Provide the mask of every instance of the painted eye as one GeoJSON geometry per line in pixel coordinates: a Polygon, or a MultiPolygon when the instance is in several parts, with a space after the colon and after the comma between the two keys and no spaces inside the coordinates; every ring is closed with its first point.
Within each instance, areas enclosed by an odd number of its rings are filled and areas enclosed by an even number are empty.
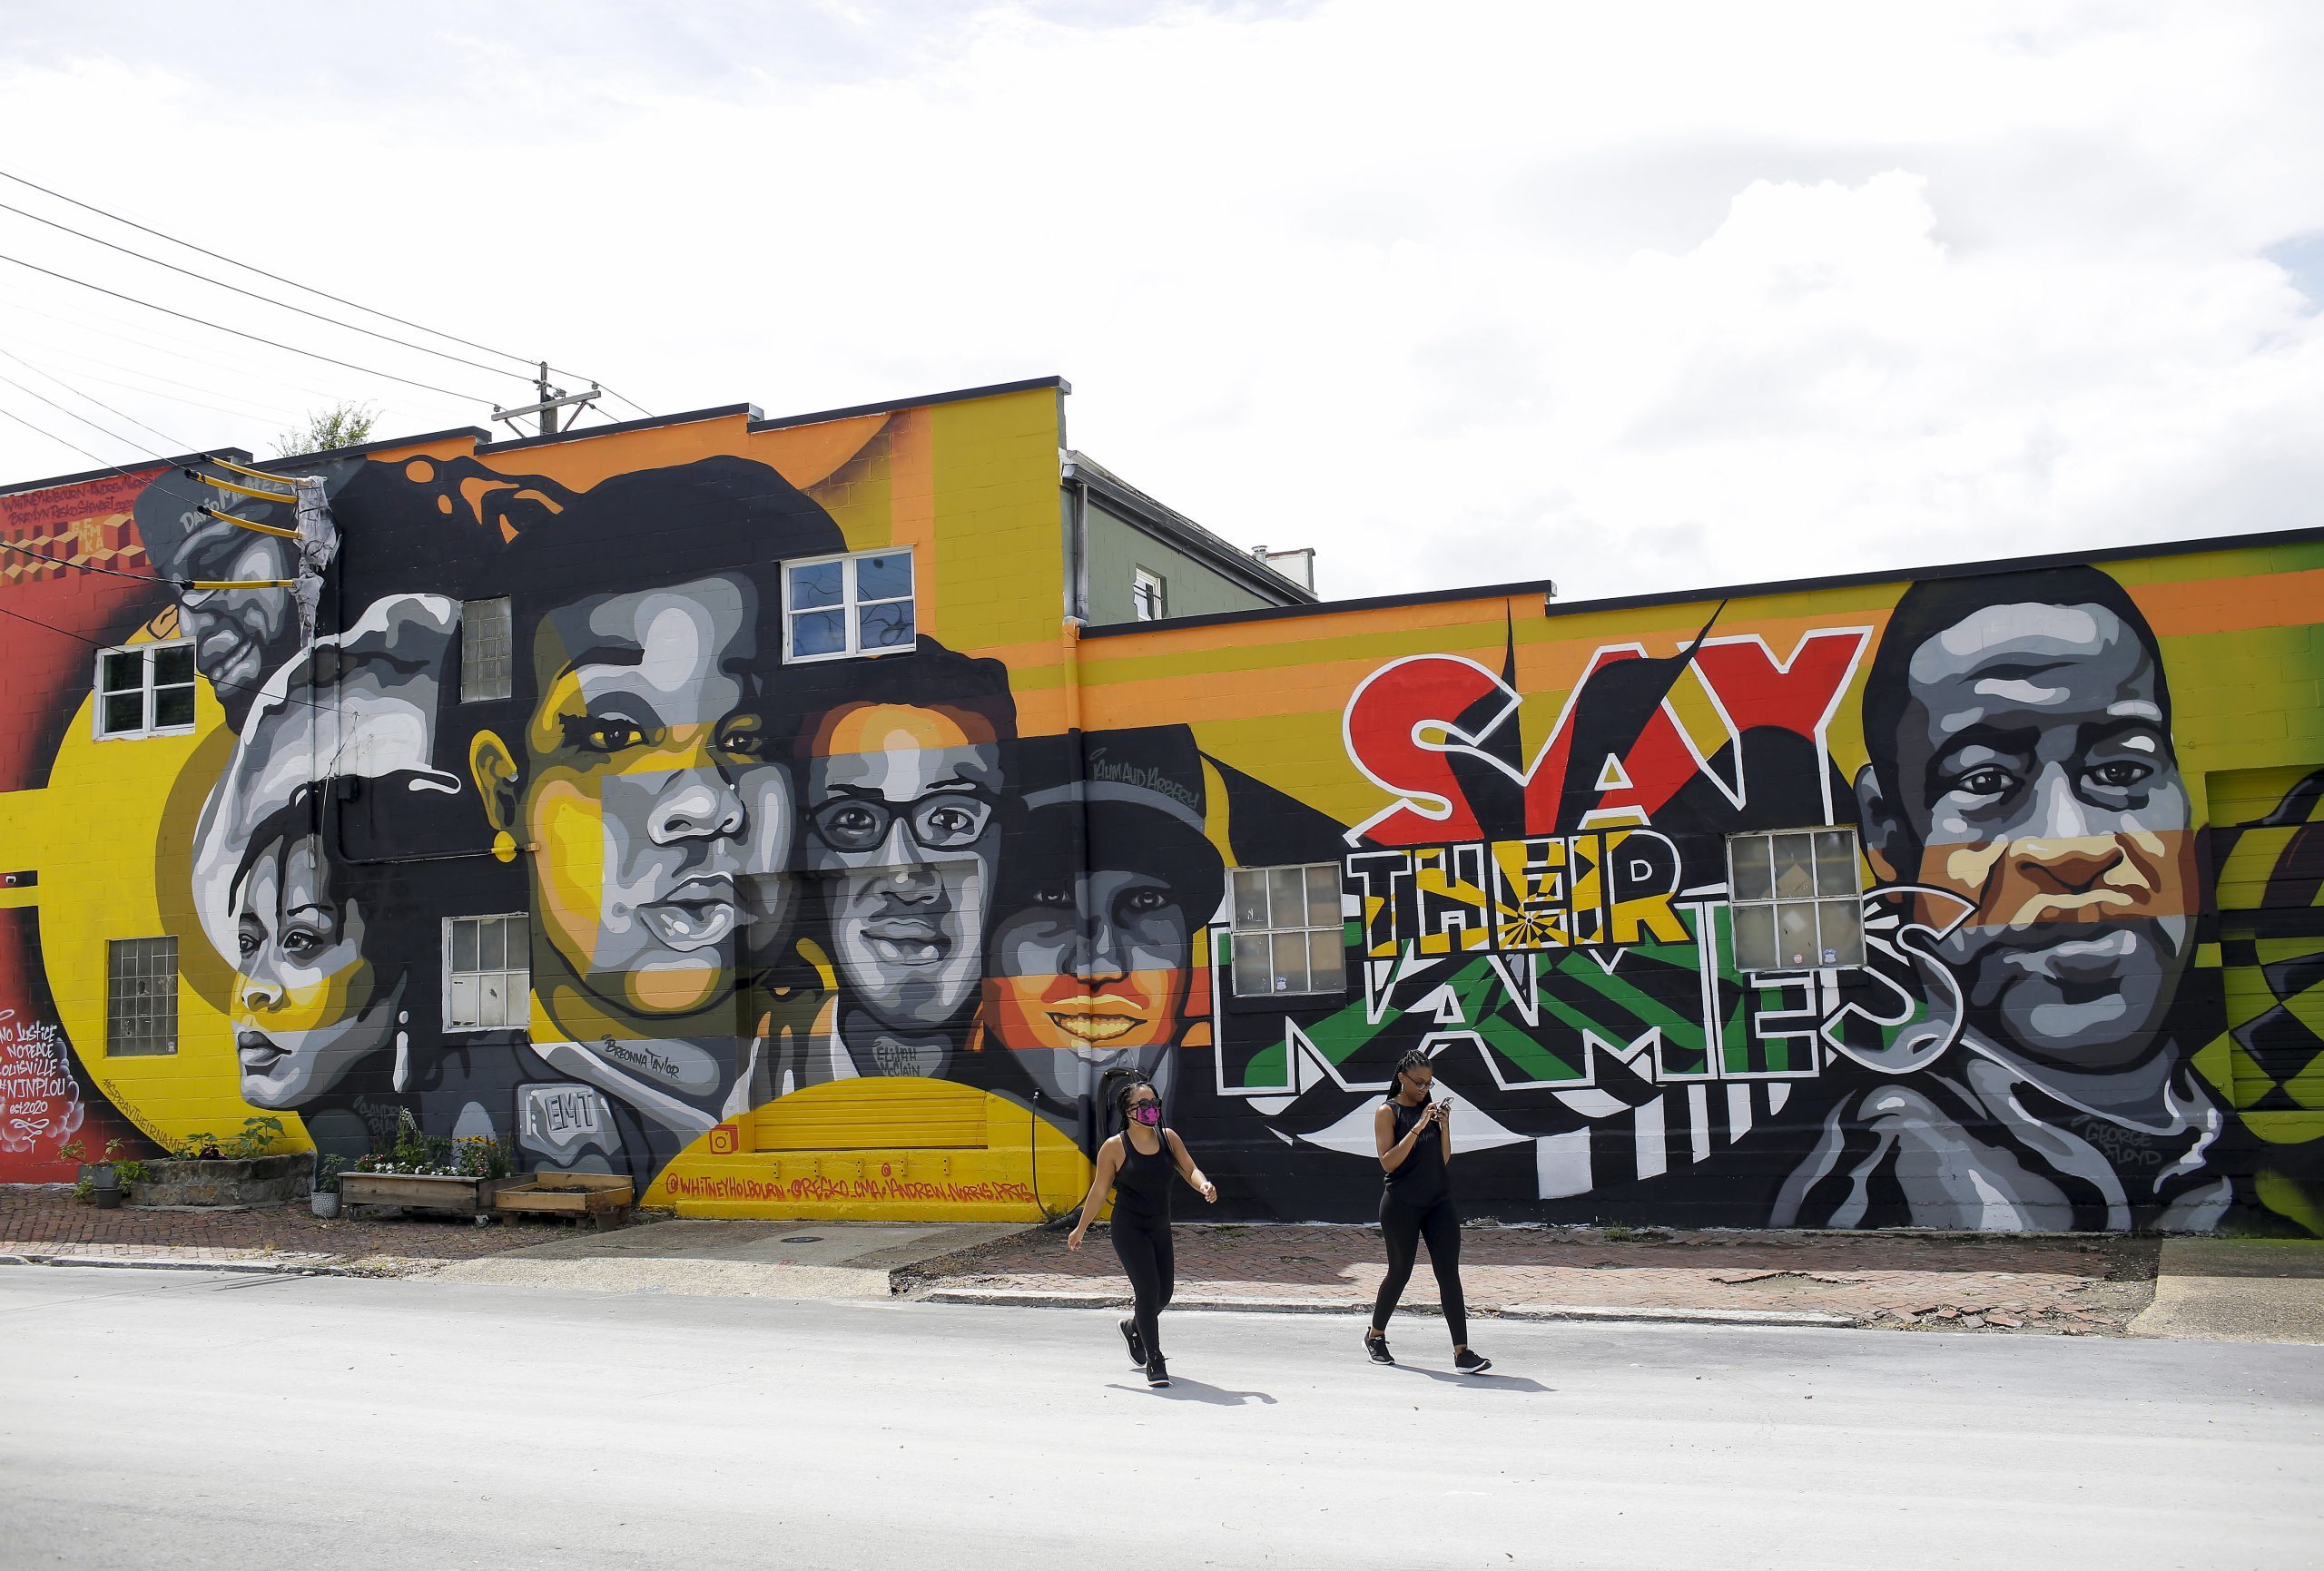
{"type": "Polygon", "coordinates": [[[566,746],[579,751],[609,754],[636,747],[648,740],[645,730],[634,722],[614,716],[565,715],[559,719],[566,746]]]}
{"type": "Polygon", "coordinates": [[[2111,790],[2126,790],[2141,784],[2155,772],[2152,766],[2137,761],[2121,760],[2096,765],[2087,771],[2087,778],[2095,785],[2111,790]]]}
{"type": "Polygon", "coordinates": [[[294,929],[284,934],[281,942],[281,947],[285,954],[294,959],[304,961],[311,958],[321,951],[324,946],[317,935],[294,929]]]}
{"type": "Polygon", "coordinates": [[[1980,766],[1955,778],[1950,790],[1975,796],[1999,796],[2005,793],[2014,782],[2006,771],[1994,766],[1980,766]]]}
{"type": "Polygon", "coordinates": [[[737,729],[729,731],[721,738],[720,744],[724,751],[740,758],[754,761],[763,757],[767,745],[765,735],[754,729],[737,729]]]}
{"type": "Polygon", "coordinates": [[[1038,906],[1055,908],[1069,908],[1073,903],[1072,891],[1068,886],[1060,884],[1036,889],[1031,895],[1032,902],[1038,906]]]}
{"type": "Polygon", "coordinates": [[[1125,907],[1129,911],[1141,914],[1150,913],[1164,908],[1170,903],[1167,896],[1161,889],[1145,889],[1131,892],[1125,899],[1125,907]]]}

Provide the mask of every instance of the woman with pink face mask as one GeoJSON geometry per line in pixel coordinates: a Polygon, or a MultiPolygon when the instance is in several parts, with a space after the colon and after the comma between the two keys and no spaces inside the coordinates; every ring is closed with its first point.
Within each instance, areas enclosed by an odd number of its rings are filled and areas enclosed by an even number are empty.
{"type": "Polygon", "coordinates": [[[1107,1139],[1099,1148],[1093,1180],[1068,1247],[1078,1251],[1095,1214],[1110,1191],[1116,1199],[1109,1234],[1134,1292],[1135,1313],[1119,1323],[1133,1362],[1143,1366],[1149,1387],[1159,1389],[1170,1383],[1158,1340],[1158,1314],[1170,1301],[1175,1283],[1170,1203],[1177,1176],[1215,1204],[1216,1187],[1199,1171],[1177,1132],[1162,1127],[1160,1097],[1150,1081],[1136,1075],[1127,1077],[1116,1097],[1124,1132],[1107,1139]]]}

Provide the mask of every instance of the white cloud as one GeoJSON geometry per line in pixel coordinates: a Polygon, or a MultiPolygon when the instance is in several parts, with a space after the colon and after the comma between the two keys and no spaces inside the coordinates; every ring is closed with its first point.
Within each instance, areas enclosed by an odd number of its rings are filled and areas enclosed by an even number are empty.
{"type": "MultiPolygon", "coordinates": [[[[270,7],[238,31],[160,11],[57,9],[0,70],[0,139],[18,172],[401,314],[591,372],[662,410],[739,400],[798,410],[1050,371],[1072,377],[1075,443],[1234,538],[1318,546],[1324,588],[1341,594],[1553,575],[1571,597],[2312,523],[2324,319],[2280,264],[2324,225],[2320,20],[2306,7],[1605,7],[1371,3],[1200,7],[823,5],[666,16],[624,7],[411,7],[406,25],[270,7]]],[[[302,407],[316,388],[379,398],[399,429],[468,422],[472,407],[241,345],[175,361],[6,308],[31,307],[193,350],[202,332],[13,276],[0,294],[0,342],[65,346],[22,352],[78,382],[94,358],[201,385],[237,409],[302,407]]],[[[257,330],[267,315],[0,214],[0,250],[257,330]]],[[[448,387],[518,399],[522,385],[273,317],[275,335],[448,387]]],[[[189,441],[263,443],[271,425],[114,389],[123,407],[189,441]]],[[[0,427],[0,475],[50,474],[84,461],[0,427]]],[[[0,405],[70,434],[63,418],[0,387],[0,405]]]]}

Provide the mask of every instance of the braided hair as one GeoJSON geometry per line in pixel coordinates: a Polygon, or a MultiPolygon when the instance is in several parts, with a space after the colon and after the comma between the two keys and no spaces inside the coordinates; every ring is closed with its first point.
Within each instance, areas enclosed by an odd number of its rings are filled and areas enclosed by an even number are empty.
{"type": "Polygon", "coordinates": [[[1158,1099],[1159,1093],[1149,1077],[1142,1072],[1125,1066],[1119,1066],[1107,1071],[1101,1082],[1101,1086],[1110,1086],[1110,1090],[1100,1092],[1112,1112],[1117,1129],[1126,1130],[1129,1121],[1129,1099],[1141,1088],[1154,1090],[1158,1099]]]}
{"type": "Polygon", "coordinates": [[[1398,1096],[1403,1087],[1403,1077],[1409,1070],[1432,1066],[1431,1056],[1423,1048],[1413,1047],[1403,1053],[1397,1060],[1387,1094],[1387,1099],[1393,1101],[1398,1096]]]}

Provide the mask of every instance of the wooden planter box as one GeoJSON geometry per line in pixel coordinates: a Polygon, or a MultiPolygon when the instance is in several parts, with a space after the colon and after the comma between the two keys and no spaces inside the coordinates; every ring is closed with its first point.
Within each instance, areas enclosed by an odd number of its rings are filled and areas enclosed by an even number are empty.
{"type": "Polygon", "coordinates": [[[517,1181],[510,1178],[489,1179],[467,1177],[343,1172],[340,1176],[340,1192],[344,1211],[364,1206],[390,1206],[473,1217],[489,1214],[498,1192],[517,1181]]]}
{"type": "Polygon", "coordinates": [[[593,1173],[537,1173],[530,1178],[501,1189],[494,1204],[501,1214],[526,1214],[572,1220],[577,1227],[585,1222],[601,1229],[608,1223],[625,1221],[634,1202],[634,1185],[628,1177],[593,1173]]]}

